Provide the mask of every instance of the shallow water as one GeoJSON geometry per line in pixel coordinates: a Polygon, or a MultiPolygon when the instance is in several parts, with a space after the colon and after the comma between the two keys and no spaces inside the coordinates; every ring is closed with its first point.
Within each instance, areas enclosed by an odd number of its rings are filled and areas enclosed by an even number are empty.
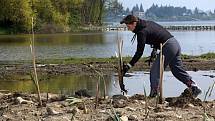
{"type": "MultiPolygon", "coordinates": [[[[99,78],[97,77],[78,75],[62,75],[58,76],[55,76],[47,78],[41,78],[40,85],[41,91],[44,92],[60,93],[67,94],[73,94],[76,90],[83,89],[88,89],[91,94],[95,96],[96,90],[96,83],[99,78]]],[[[129,73],[132,77],[124,77],[124,81],[126,89],[128,89],[128,95],[131,95],[139,93],[143,94],[144,86],[148,95],[149,93],[150,86],[149,79],[149,74],[150,73],[146,72],[136,71],[138,72],[129,73]]],[[[202,90],[203,92],[199,97],[204,100],[205,93],[208,89],[213,84],[215,80],[214,75],[215,77],[215,71],[197,71],[199,72],[188,71],[188,72],[193,78],[202,90]]],[[[179,96],[184,89],[186,88],[184,84],[183,84],[173,77],[173,76],[170,71],[166,71],[164,74],[164,96],[166,97],[175,96],[179,96]]],[[[28,92],[35,92],[35,89],[33,84],[32,81],[28,80],[24,80],[20,79],[21,80],[8,81],[0,80],[0,89],[3,90],[17,91],[28,92]]],[[[120,89],[118,83],[116,74],[112,74],[111,76],[105,76],[105,79],[107,87],[107,94],[110,95],[121,94],[120,89]]],[[[207,98],[207,100],[214,100],[215,98],[215,88],[212,93],[211,97],[207,98]]],[[[100,84],[100,90],[102,94],[103,92],[104,87],[103,85],[103,81],[101,81],[100,84]]]]}
{"type": "MultiPolygon", "coordinates": [[[[133,95],[131,94],[139,93],[143,93],[143,91],[144,87],[145,87],[149,95],[150,84],[149,79],[149,73],[137,72],[136,72],[132,74],[136,75],[128,78],[125,78],[125,84],[129,90],[128,94],[133,95]]],[[[168,71],[169,72],[164,72],[164,79],[163,88],[164,94],[163,92],[164,97],[178,96],[182,93],[185,88],[186,90],[186,86],[175,78],[172,74],[172,73],[168,71]]],[[[215,80],[215,78],[208,77],[210,76],[208,75],[215,75],[215,71],[197,71],[199,72],[188,71],[188,72],[192,77],[200,88],[201,88],[203,93],[199,96],[200,99],[204,99],[205,93],[208,89],[210,85],[211,87],[215,80]],[[207,74],[208,76],[206,76],[207,74]]],[[[211,97],[207,98],[209,100],[214,100],[215,98],[215,89],[214,89],[212,94],[211,97]]],[[[113,94],[115,94],[114,93],[110,93],[113,94]]],[[[113,91],[114,92],[114,88],[113,91]]]]}

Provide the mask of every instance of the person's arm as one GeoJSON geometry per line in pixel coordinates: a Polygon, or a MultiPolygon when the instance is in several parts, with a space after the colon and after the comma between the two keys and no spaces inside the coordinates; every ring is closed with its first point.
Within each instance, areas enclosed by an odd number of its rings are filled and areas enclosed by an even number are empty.
{"type": "Polygon", "coordinates": [[[144,32],[140,32],[142,33],[138,33],[137,36],[137,48],[135,54],[129,63],[130,65],[128,66],[134,66],[136,62],[140,59],[143,54],[143,53],[145,46],[146,40],[146,36],[144,32]]]}

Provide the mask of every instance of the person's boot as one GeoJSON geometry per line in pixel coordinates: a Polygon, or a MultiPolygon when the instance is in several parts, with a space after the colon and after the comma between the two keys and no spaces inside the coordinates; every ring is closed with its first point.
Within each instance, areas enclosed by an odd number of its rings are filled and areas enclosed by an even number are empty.
{"type": "Polygon", "coordinates": [[[158,91],[155,89],[151,89],[149,96],[150,98],[154,98],[154,97],[158,96],[158,91]]]}
{"type": "Polygon", "coordinates": [[[200,94],[203,92],[201,90],[192,79],[190,79],[187,83],[188,88],[190,88],[192,92],[193,97],[195,98],[200,94]]]}
{"type": "Polygon", "coordinates": [[[190,87],[192,92],[193,97],[195,97],[195,98],[202,93],[201,89],[197,86],[192,86],[190,87]]]}

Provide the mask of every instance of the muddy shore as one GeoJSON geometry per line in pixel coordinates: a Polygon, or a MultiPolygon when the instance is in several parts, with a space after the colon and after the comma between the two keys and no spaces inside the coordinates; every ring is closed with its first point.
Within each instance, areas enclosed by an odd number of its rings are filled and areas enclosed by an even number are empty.
{"type": "MultiPolygon", "coordinates": [[[[43,104],[42,107],[38,106],[37,95],[35,94],[12,93],[8,92],[9,93],[0,93],[0,121],[22,121],[20,120],[28,121],[72,121],[70,120],[79,121],[116,121],[118,117],[123,121],[162,121],[166,120],[185,121],[214,121],[215,117],[215,101],[204,101],[194,98],[188,94],[187,96],[171,97],[166,97],[165,101],[161,104],[157,104],[156,98],[149,99],[143,95],[138,94],[131,96],[125,96],[119,95],[111,97],[106,97],[105,99],[101,96],[99,97],[97,105],[95,109],[96,101],[96,97],[80,97],[76,95],[42,94],[42,100],[43,104]]],[[[99,71],[106,75],[117,72],[117,62],[104,62],[93,60],[95,61],[91,61],[76,63],[69,63],[65,64],[61,63],[37,63],[37,72],[41,75],[64,75],[68,74],[91,75],[96,75],[95,70],[99,71]]],[[[33,69],[31,63],[1,63],[0,68],[0,79],[9,81],[18,77],[13,75],[29,75],[33,69]]],[[[185,69],[190,71],[207,70],[215,70],[215,60],[211,59],[207,60],[203,59],[184,59],[183,61],[185,69]]],[[[150,68],[145,61],[140,61],[129,71],[149,71],[150,68]]]]}
{"type": "Polygon", "coordinates": [[[189,95],[182,95],[178,97],[169,97],[164,100],[160,105],[156,98],[148,98],[143,95],[138,94],[131,96],[115,95],[112,97],[99,97],[97,104],[96,101],[96,97],[90,97],[70,96],[51,94],[42,94],[42,106],[38,106],[38,103],[36,94],[9,93],[6,94],[0,93],[0,120],[3,121],[174,121],[214,121],[215,117],[215,100],[209,102],[194,98],[188,94],[189,95]]]}
{"type": "MultiPolygon", "coordinates": [[[[96,74],[94,70],[97,70],[101,72],[106,75],[108,75],[114,72],[117,72],[117,63],[115,62],[104,62],[93,60],[95,61],[92,61],[81,63],[59,64],[45,63],[41,64],[37,64],[37,72],[42,75],[54,75],[71,74],[90,75],[96,74]]],[[[32,70],[33,70],[32,65],[33,64],[13,64],[15,63],[10,64],[6,63],[7,64],[1,64],[0,67],[0,79],[4,79],[5,80],[9,79],[14,75],[29,75],[32,70]]],[[[184,59],[183,62],[185,70],[189,71],[208,70],[215,70],[215,60],[213,59],[208,60],[202,59],[184,59]]],[[[147,63],[143,61],[138,61],[135,66],[130,69],[129,71],[149,71],[150,67],[147,63]]],[[[168,67],[167,70],[169,70],[168,67]]]]}

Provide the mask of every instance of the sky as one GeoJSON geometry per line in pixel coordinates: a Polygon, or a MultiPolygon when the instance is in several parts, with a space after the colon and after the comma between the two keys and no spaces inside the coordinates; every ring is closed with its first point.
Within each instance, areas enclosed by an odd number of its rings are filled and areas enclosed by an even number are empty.
{"type": "Polygon", "coordinates": [[[215,0],[117,0],[122,4],[125,9],[128,8],[131,10],[136,4],[140,4],[139,5],[142,3],[144,10],[145,10],[151,7],[153,3],[159,5],[159,6],[161,5],[165,6],[165,5],[169,6],[167,5],[178,7],[184,7],[184,5],[187,9],[191,9],[194,10],[195,8],[196,7],[200,9],[200,10],[207,11],[209,10],[214,11],[215,7],[215,0]]]}

